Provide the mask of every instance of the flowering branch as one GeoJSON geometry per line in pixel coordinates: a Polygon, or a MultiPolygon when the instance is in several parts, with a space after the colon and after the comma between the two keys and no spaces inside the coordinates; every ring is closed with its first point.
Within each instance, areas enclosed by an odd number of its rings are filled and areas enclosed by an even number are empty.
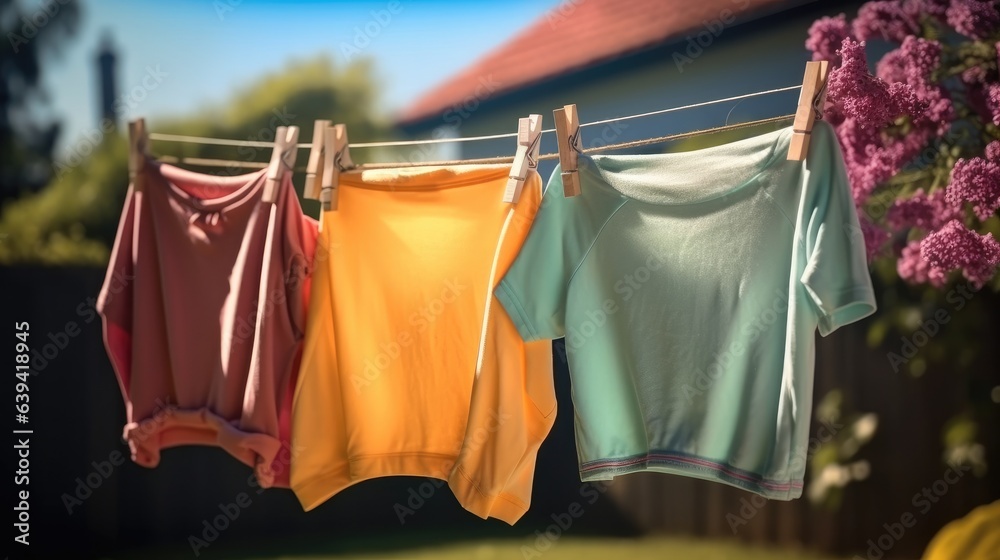
{"type": "Polygon", "coordinates": [[[1000,248],[995,237],[1000,234],[1000,80],[998,56],[1000,45],[1000,2],[975,0],[893,0],[867,2],[851,22],[843,15],[821,18],[811,26],[806,44],[816,60],[829,60],[833,66],[828,83],[828,104],[823,115],[834,126],[843,151],[852,192],[859,214],[869,259],[887,257],[896,259],[896,271],[905,282],[941,288],[960,274],[978,289],[996,278],[995,289],[1000,291],[1000,248]],[[877,61],[874,75],[870,72],[865,50],[867,41],[876,40],[898,45],[877,61]]]}

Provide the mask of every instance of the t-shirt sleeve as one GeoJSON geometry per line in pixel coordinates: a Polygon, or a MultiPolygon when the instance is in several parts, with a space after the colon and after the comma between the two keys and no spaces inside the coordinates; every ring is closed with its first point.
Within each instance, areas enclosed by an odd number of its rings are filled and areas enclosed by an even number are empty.
{"type": "Polygon", "coordinates": [[[125,401],[128,415],[128,423],[132,421],[129,395],[131,384],[133,320],[133,290],[135,274],[135,232],[138,225],[137,208],[137,195],[131,185],[127,192],[125,201],[105,278],[95,308],[102,317],[104,344],[125,401]]]}
{"type": "Polygon", "coordinates": [[[541,207],[533,222],[528,236],[515,261],[497,287],[495,294],[525,341],[559,338],[565,336],[565,310],[570,281],[593,244],[597,230],[592,223],[605,209],[596,192],[590,192],[574,197],[564,198],[560,167],[556,167],[545,190],[541,207]]]}
{"type": "Polygon", "coordinates": [[[851,194],[841,151],[831,128],[826,122],[818,122],[815,127],[804,174],[811,203],[805,233],[805,264],[800,279],[816,309],[820,334],[825,337],[842,326],[857,321],[874,313],[876,304],[858,217],[851,194]]]}

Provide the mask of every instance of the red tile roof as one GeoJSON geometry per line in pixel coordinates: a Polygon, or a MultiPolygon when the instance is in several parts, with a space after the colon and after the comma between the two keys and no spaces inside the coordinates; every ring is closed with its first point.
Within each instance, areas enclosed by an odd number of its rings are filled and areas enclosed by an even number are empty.
{"type": "Polygon", "coordinates": [[[704,23],[725,19],[727,25],[750,19],[765,8],[790,3],[786,0],[564,0],[558,6],[481,59],[424,94],[397,115],[397,123],[405,125],[440,116],[449,108],[474,98],[477,88],[482,91],[482,84],[488,80],[497,88],[488,95],[493,97],[564,74],[650,47],[703,28],[704,23]]]}

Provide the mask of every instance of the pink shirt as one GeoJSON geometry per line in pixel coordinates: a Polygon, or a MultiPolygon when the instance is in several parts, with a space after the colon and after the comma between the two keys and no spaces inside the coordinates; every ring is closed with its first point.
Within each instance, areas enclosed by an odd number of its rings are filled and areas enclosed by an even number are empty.
{"type": "Polygon", "coordinates": [[[105,345],[119,381],[126,407],[127,423],[123,433],[136,463],[153,468],[159,463],[161,449],[181,445],[217,445],[254,469],[261,486],[288,486],[291,397],[300,358],[311,266],[317,235],[317,222],[303,214],[289,177],[279,187],[274,205],[261,202],[266,171],[231,177],[206,175],[151,161],[144,167],[142,191],[130,186],[107,273],[97,307],[103,318],[105,345]]]}

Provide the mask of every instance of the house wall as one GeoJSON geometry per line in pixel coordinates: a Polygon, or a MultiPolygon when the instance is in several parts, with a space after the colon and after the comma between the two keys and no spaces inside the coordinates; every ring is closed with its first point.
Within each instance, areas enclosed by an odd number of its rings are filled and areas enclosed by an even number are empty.
{"type": "MultiPolygon", "coordinates": [[[[440,119],[429,120],[410,132],[426,137],[432,128],[459,123],[458,135],[465,137],[516,131],[518,118],[533,113],[542,114],[544,128],[553,128],[552,109],[575,102],[582,123],[696,103],[770,89],[801,84],[805,64],[810,55],[803,46],[809,25],[820,15],[838,13],[857,4],[827,2],[819,6],[815,3],[744,25],[724,26],[699,53],[685,37],[677,42],[513,94],[491,98],[488,93],[481,99],[470,98],[466,109],[454,108],[443,113],[440,119]]],[[[599,146],[606,140],[617,142],[640,139],[794,113],[799,98],[797,90],[622,122],[617,124],[582,128],[583,148],[599,146]]],[[[514,138],[461,143],[449,156],[473,158],[512,154],[516,146],[514,138]]],[[[661,144],[618,153],[651,153],[679,148],[677,143],[667,146],[661,144]]],[[[541,153],[554,153],[556,149],[554,134],[544,134],[541,153]]],[[[540,163],[539,172],[547,179],[556,163],[549,159],[540,163]]],[[[741,134],[746,135],[766,131],[759,129],[741,134]]],[[[767,129],[771,130],[787,124],[780,123],[767,129]]],[[[698,142],[713,142],[708,136],[698,142]]],[[[482,77],[488,84],[489,74],[482,77]]]]}

